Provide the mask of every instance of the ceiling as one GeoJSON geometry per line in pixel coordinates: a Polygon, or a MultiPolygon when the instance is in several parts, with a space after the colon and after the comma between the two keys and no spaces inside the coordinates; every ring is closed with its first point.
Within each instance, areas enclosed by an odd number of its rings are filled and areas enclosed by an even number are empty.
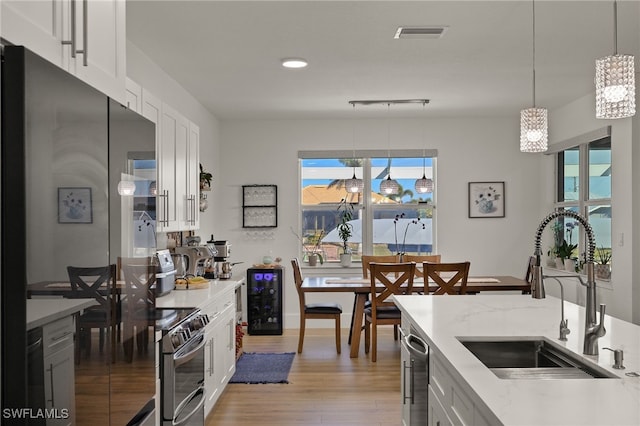
{"type": "MultiPolygon", "coordinates": [[[[127,5],[127,37],[195,97],[220,120],[247,119],[314,119],[387,116],[406,117],[516,116],[521,109],[533,106],[533,70],[532,2],[524,0],[510,1],[240,1],[176,1],[128,0],[127,5]],[[440,39],[393,39],[398,26],[449,26],[440,39]],[[429,105],[377,105],[352,107],[347,101],[370,99],[408,99],[429,98],[429,105]],[[288,70],[281,67],[280,60],[286,57],[303,57],[310,63],[306,69],[288,70]]],[[[594,91],[594,59],[613,53],[613,3],[609,1],[539,1],[535,1],[535,36],[536,105],[553,109],[594,91]]],[[[639,40],[640,1],[618,1],[618,51],[637,55],[639,40]]]]}

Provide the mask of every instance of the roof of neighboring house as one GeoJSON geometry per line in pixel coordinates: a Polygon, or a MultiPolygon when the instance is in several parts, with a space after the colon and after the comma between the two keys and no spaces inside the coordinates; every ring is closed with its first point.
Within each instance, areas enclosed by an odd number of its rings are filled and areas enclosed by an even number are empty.
{"type": "MultiPolygon", "coordinates": [[[[354,203],[359,200],[360,194],[354,193],[347,193],[343,186],[335,186],[329,187],[326,185],[310,185],[302,188],[302,204],[305,205],[330,204],[336,204],[346,197],[348,201],[354,203]]],[[[371,192],[371,198],[373,203],[390,203],[397,204],[397,202],[391,199],[374,192],[371,192]]]]}

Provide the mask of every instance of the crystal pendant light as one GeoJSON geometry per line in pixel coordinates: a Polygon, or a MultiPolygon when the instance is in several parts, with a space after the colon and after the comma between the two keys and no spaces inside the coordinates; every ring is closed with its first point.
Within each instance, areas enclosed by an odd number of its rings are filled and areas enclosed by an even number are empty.
{"type": "Polygon", "coordinates": [[[426,179],[425,167],[425,163],[424,152],[423,154],[423,177],[415,181],[415,189],[417,193],[424,194],[433,192],[433,179],[426,179]]]}
{"type": "Polygon", "coordinates": [[[635,115],[635,84],[634,55],[618,54],[617,49],[617,2],[614,0],[614,54],[596,60],[596,74],[595,78],[596,92],[596,118],[601,119],[616,119],[630,117],[635,115]]]}
{"type": "Polygon", "coordinates": [[[521,110],[520,115],[520,152],[536,153],[548,151],[548,113],[546,108],[540,108],[536,107],[536,103],[535,94],[536,90],[535,65],[535,1],[532,0],[532,14],[533,18],[532,23],[533,44],[532,54],[533,76],[533,107],[521,110]]]}
{"type": "MultiPolygon", "coordinates": [[[[353,177],[349,179],[345,180],[345,188],[348,193],[362,193],[364,189],[364,183],[363,179],[356,178],[355,169],[356,164],[355,155],[355,119],[354,121],[352,132],[352,136],[353,154],[352,158],[353,172],[353,177]]],[[[355,118],[355,103],[352,103],[353,109],[355,118]]]]}
{"type": "MultiPolygon", "coordinates": [[[[432,193],[433,191],[433,183],[432,179],[426,179],[426,169],[425,165],[426,161],[424,147],[423,149],[423,174],[422,178],[416,180],[414,186],[417,193],[421,194],[432,193]]],[[[424,123],[422,129],[422,135],[423,143],[425,143],[424,130],[424,123]]],[[[425,103],[423,101],[423,112],[425,107],[425,103]]]]}
{"type": "MultiPolygon", "coordinates": [[[[397,195],[399,192],[399,186],[398,182],[391,178],[391,173],[390,175],[391,168],[390,145],[390,122],[389,115],[387,119],[388,141],[388,175],[387,179],[381,182],[380,186],[380,190],[383,194],[388,195],[397,195]]],[[[388,116],[390,113],[390,103],[388,103],[388,116]]]]}

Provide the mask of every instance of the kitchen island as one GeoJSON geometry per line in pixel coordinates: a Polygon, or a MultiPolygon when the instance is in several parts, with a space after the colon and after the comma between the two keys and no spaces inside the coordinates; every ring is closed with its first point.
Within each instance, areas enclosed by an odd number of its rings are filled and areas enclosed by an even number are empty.
{"type": "Polygon", "coordinates": [[[560,300],[552,297],[538,300],[525,295],[425,296],[395,296],[395,301],[402,311],[404,329],[420,336],[429,345],[429,424],[460,424],[554,425],[640,425],[640,377],[629,377],[626,373],[640,373],[640,327],[609,316],[605,318],[606,335],[598,340],[599,356],[582,356],[584,333],[584,308],[565,301],[565,314],[571,331],[566,342],[559,341],[560,300]],[[560,346],[615,376],[617,378],[587,379],[500,379],[467,349],[457,338],[478,340],[494,338],[515,339],[526,337],[540,337],[560,346]],[[624,370],[613,369],[614,355],[604,347],[624,350],[624,370]]]}

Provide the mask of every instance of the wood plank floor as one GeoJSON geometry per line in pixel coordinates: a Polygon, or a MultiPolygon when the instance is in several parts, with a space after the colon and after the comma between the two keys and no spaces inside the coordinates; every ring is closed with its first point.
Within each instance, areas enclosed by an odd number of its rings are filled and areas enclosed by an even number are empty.
{"type": "MultiPolygon", "coordinates": [[[[392,327],[381,327],[379,331],[377,363],[371,363],[369,355],[364,354],[361,347],[359,358],[349,359],[349,347],[347,343],[348,329],[342,329],[342,354],[336,354],[334,329],[306,329],[303,354],[297,354],[292,364],[288,384],[229,384],[206,421],[206,426],[231,425],[285,426],[292,425],[373,425],[398,426],[401,422],[400,379],[400,342],[393,340],[392,327]]],[[[297,352],[298,330],[286,330],[282,336],[244,336],[244,352],[297,352]]]]}

